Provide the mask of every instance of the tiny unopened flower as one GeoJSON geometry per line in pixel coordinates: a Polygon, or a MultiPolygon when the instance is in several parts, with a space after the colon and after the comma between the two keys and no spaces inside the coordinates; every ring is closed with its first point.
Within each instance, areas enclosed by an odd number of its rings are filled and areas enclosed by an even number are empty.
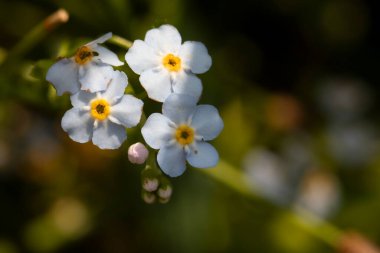
{"type": "Polygon", "coordinates": [[[138,164],[144,164],[149,154],[149,152],[147,148],[142,143],[138,142],[130,146],[128,150],[128,158],[131,163],[138,164]]]}
{"type": "Polygon", "coordinates": [[[180,93],[192,95],[197,99],[201,96],[202,86],[200,79],[194,74],[200,74],[205,72],[210,68],[212,61],[204,44],[193,41],[182,42],[181,36],[176,28],[170,25],[163,25],[158,28],[152,29],[147,32],[144,41],[140,40],[136,40],[128,51],[125,57],[126,61],[134,72],[140,75],[140,81],[150,98],[157,101],[162,102],[172,93],[180,93]]]}
{"type": "Polygon", "coordinates": [[[363,235],[357,232],[353,231],[343,233],[340,237],[337,243],[337,249],[339,253],[378,253],[380,252],[380,248],[379,248],[371,241],[363,235]]]}
{"type": "Polygon", "coordinates": [[[46,76],[46,80],[52,83],[56,89],[58,95],[62,95],[65,91],[73,94],[81,90],[86,90],[93,92],[102,91],[106,89],[109,82],[112,77],[113,69],[111,66],[120,66],[124,64],[118,59],[117,55],[108,49],[99,45],[112,37],[112,33],[107,33],[99,38],[78,48],[74,56],[70,58],[65,58],[60,60],[51,66],[46,76]]]}
{"type": "Polygon", "coordinates": [[[143,181],[142,185],[143,189],[147,191],[148,192],[153,192],[157,190],[159,185],[159,180],[156,178],[144,178],[143,181]]]}
{"type": "Polygon", "coordinates": [[[71,101],[73,108],[66,112],[62,120],[62,127],[69,135],[71,139],[80,143],[84,143],[90,140],[101,149],[115,149],[121,146],[126,138],[126,133],[125,128],[130,128],[136,126],[140,120],[142,112],[143,102],[140,100],[130,95],[124,95],[124,91],[127,85],[127,77],[123,72],[115,71],[107,89],[103,92],[91,93],[81,91],[71,96],[71,101]]]}
{"type": "Polygon", "coordinates": [[[168,185],[164,187],[160,187],[157,192],[158,196],[162,199],[170,199],[170,198],[172,194],[172,187],[169,185],[168,185]]]}
{"type": "Polygon", "coordinates": [[[158,198],[158,202],[162,204],[166,204],[167,203],[170,201],[170,198],[158,198]]]}
{"type": "Polygon", "coordinates": [[[215,148],[210,144],[206,142],[217,137],[223,128],[224,124],[216,108],[210,105],[196,105],[197,99],[188,95],[172,93],[163,104],[163,114],[157,113],[150,115],[142,129],[142,134],[147,144],[154,149],[159,149],[157,157],[157,161],[164,173],[172,177],[177,177],[184,173],[186,166],[186,159],[193,167],[202,168],[214,167],[219,160],[219,156],[215,148]]]}
{"type": "Polygon", "coordinates": [[[156,200],[157,198],[155,194],[155,193],[143,191],[142,194],[142,199],[143,199],[145,203],[149,204],[153,204],[156,200]]]}

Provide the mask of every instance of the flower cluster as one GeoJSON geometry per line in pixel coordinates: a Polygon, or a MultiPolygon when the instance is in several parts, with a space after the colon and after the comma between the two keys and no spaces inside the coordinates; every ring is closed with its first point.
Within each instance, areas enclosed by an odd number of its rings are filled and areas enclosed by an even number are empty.
{"type": "MultiPolygon", "coordinates": [[[[194,167],[203,168],[215,167],[219,159],[218,154],[214,147],[206,142],[217,137],[223,128],[223,122],[216,108],[210,105],[197,105],[203,89],[201,80],[195,75],[204,73],[211,67],[212,61],[205,46],[201,42],[188,41],[183,43],[180,35],[176,28],[170,25],[162,25],[161,27],[149,30],[146,34],[144,41],[140,40],[135,40],[124,57],[132,71],[141,76],[139,79],[142,86],[146,91],[149,98],[158,102],[162,102],[162,113],[153,113],[147,119],[141,130],[145,143],[158,152],[156,161],[163,172],[170,177],[177,177],[184,173],[186,166],[186,161],[194,167]]],[[[73,107],[65,113],[62,119],[62,127],[68,134],[72,140],[82,143],[91,141],[101,149],[118,149],[127,138],[126,128],[136,127],[139,123],[143,112],[143,101],[124,92],[128,84],[127,74],[112,67],[124,65],[115,53],[100,45],[113,37],[111,33],[107,33],[99,38],[79,48],[72,58],[63,58],[50,67],[46,79],[55,86],[58,96],[66,92],[71,94],[71,103],[73,107]]],[[[149,152],[141,142],[130,147],[128,155],[131,162],[137,164],[143,164],[149,156],[155,156],[155,151],[149,152]]],[[[150,189],[152,182],[148,181],[144,187],[146,192],[155,192],[158,188],[158,182],[154,190],[150,189]]],[[[167,199],[162,189],[157,193],[160,199],[167,199]]]]}
{"type": "Polygon", "coordinates": [[[139,123],[142,113],[143,102],[133,96],[124,94],[126,88],[128,84],[128,79],[125,73],[113,69],[112,66],[119,66],[124,64],[118,59],[116,54],[105,48],[99,45],[112,37],[112,33],[107,33],[101,37],[79,48],[73,57],[61,59],[50,68],[47,74],[46,79],[53,84],[57,91],[58,96],[68,91],[71,95],[71,103],[73,108],[66,112],[62,119],[62,127],[69,135],[71,139],[80,143],[84,143],[90,140],[101,149],[115,149],[120,147],[127,138],[125,128],[135,126],[139,123]]]}

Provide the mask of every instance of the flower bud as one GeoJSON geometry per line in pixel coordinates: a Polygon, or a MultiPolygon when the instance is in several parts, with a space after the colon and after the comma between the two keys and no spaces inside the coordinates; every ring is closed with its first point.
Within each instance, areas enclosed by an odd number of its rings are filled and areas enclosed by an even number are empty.
{"type": "Polygon", "coordinates": [[[170,198],[172,194],[172,187],[169,185],[165,186],[167,187],[163,187],[159,188],[157,193],[160,198],[163,199],[170,199],[170,198]]]}
{"type": "Polygon", "coordinates": [[[141,143],[139,142],[130,146],[128,150],[128,158],[131,163],[138,164],[143,164],[146,160],[149,154],[149,152],[145,146],[141,143]]]}
{"type": "Polygon", "coordinates": [[[152,192],[156,191],[159,185],[159,182],[157,178],[144,178],[142,185],[143,189],[147,191],[148,192],[152,192]]]}
{"type": "Polygon", "coordinates": [[[143,199],[145,203],[149,204],[153,204],[156,200],[156,195],[154,193],[143,191],[142,195],[142,199],[143,199]]]}
{"type": "Polygon", "coordinates": [[[168,203],[170,199],[168,197],[167,199],[159,198],[158,201],[159,203],[164,204],[168,203]]]}

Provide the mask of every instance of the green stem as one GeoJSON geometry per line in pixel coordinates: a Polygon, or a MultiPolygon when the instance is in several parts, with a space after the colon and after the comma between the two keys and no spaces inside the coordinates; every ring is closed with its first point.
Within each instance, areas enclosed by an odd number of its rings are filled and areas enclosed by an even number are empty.
{"type": "Polygon", "coordinates": [[[50,33],[53,30],[59,25],[68,21],[69,15],[65,9],[59,9],[33,28],[24,36],[22,40],[17,43],[10,51],[5,62],[8,61],[12,61],[16,59],[20,58],[28,52],[37,45],[40,41],[44,39],[46,35],[50,33]]]}
{"type": "MultiPolygon", "coordinates": [[[[297,212],[291,209],[285,209],[284,212],[292,219],[290,219],[293,223],[307,232],[311,235],[323,241],[332,247],[336,247],[338,244],[343,232],[333,225],[322,219],[316,216],[312,213],[304,209],[297,209],[297,212]]],[[[212,178],[229,187],[235,191],[251,199],[258,199],[259,197],[254,193],[245,176],[242,172],[223,160],[221,160],[216,168],[204,170],[206,169],[199,170],[212,178]]]]}
{"type": "Polygon", "coordinates": [[[124,38],[117,35],[113,35],[111,39],[107,41],[118,46],[122,47],[126,49],[129,49],[132,45],[133,43],[130,41],[124,38]]]}

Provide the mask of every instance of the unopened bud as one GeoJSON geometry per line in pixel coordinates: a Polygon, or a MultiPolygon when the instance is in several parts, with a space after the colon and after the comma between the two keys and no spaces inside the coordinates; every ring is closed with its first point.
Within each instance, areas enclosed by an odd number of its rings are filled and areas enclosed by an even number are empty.
{"type": "Polygon", "coordinates": [[[159,182],[157,178],[144,178],[143,181],[142,185],[143,189],[147,191],[148,192],[152,192],[156,191],[159,185],[159,182]]]}
{"type": "Polygon", "coordinates": [[[131,163],[138,164],[142,164],[146,161],[149,154],[149,152],[145,146],[142,143],[138,142],[130,146],[128,150],[128,158],[131,163]]]}
{"type": "Polygon", "coordinates": [[[51,15],[45,19],[44,23],[44,27],[49,31],[52,30],[59,25],[68,21],[69,17],[69,16],[68,12],[64,9],[59,9],[51,15]]]}
{"type": "Polygon", "coordinates": [[[165,198],[167,199],[161,198],[159,198],[158,201],[159,203],[164,204],[168,203],[170,199],[171,198],[165,198]]]}
{"type": "Polygon", "coordinates": [[[345,234],[344,234],[340,241],[338,245],[338,251],[342,253],[379,253],[380,251],[371,241],[362,235],[355,232],[349,232],[345,234]]]}
{"type": "Polygon", "coordinates": [[[158,196],[162,199],[170,199],[170,198],[172,194],[172,187],[169,185],[165,186],[167,187],[163,187],[159,188],[158,193],[157,191],[158,196]]]}
{"type": "Polygon", "coordinates": [[[156,200],[156,195],[154,193],[143,191],[142,196],[143,199],[145,203],[149,204],[153,204],[156,200]]]}

